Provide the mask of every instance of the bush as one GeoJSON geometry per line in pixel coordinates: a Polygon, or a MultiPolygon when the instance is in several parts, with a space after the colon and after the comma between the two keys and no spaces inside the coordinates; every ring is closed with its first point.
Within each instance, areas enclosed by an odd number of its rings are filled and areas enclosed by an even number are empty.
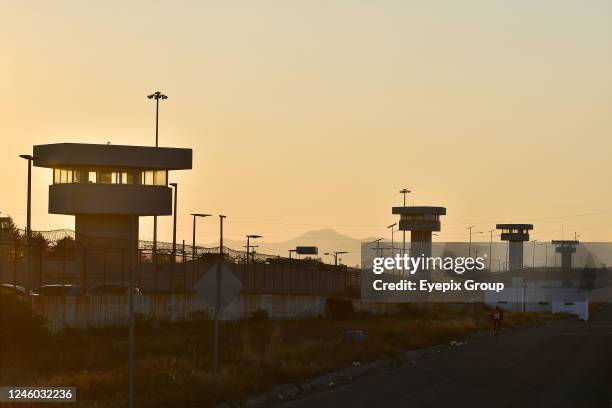
{"type": "Polygon", "coordinates": [[[252,314],[252,320],[255,321],[259,322],[264,321],[268,321],[269,319],[269,315],[268,311],[261,309],[256,309],[252,314]]]}
{"type": "Polygon", "coordinates": [[[326,299],[326,306],[327,316],[333,319],[340,320],[348,319],[354,316],[353,302],[349,299],[333,298],[334,297],[326,299]]]}
{"type": "Polygon", "coordinates": [[[47,327],[47,322],[45,318],[33,313],[29,298],[23,297],[10,293],[0,292],[0,340],[3,346],[16,345],[26,345],[38,342],[43,342],[50,333],[47,327]]]}

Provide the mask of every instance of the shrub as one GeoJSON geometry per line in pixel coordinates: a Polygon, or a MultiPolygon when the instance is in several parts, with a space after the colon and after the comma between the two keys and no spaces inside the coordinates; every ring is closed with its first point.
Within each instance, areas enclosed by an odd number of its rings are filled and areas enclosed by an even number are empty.
{"type": "Polygon", "coordinates": [[[269,312],[263,309],[256,309],[252,314],[252,320],[260,322],[269,320],[269,312]]]}
{"type": "Polygon", "coordinates": [[[29,298],[23,298],[14,294],[4,292],[0,292],[0,338],[3,345],[25,345],[44,341],[49,334],[46,318],[33,313],[29,298]]]}
{"type": "Polygon", "coordinates": [[[326,300],[326,306],[327,316],[333,319],[340,320],[348,319],[354,316],[353,302],[350,299],[334,298],[333,297],[326,300]]]}

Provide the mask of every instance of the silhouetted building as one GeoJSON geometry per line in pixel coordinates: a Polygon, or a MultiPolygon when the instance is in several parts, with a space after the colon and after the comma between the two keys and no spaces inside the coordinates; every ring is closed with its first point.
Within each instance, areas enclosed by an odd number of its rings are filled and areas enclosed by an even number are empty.
{"type": "MultiPolygon", "coordinates": [[[[76,246],[80,249],[99,248],[110,248],[119,252],[135,249],[138,239],[138,216],[172,215],[172,191],[168,184],[168,170],[192,169],[192,149],[115,145],[61,143],[33,146],[34,166],[53,168],[53,183],[49,187],[49,213],[75,215],[76,246]]],[[[105,254],[104,263],[110,262],[105,254]]]]}
{"type": "Polygon", "coordinates": [[[508,256],[509,270],[523,269],[523,244],[525,241],[529,241],[529,231],[534,229],[532,224],[497,224],[495,228],[502,230],[501,237],[501,241],[509,241],[508,256]]]}
{"type": "Polygon", "coordinates": [[[570,270],[572,267],[572,257],[575,252],[576,254],[576,247],[580,242],[576,240],[553,240],[552,243],[555,247],[555,252],[561,254],[561,268],[564,270],[570,270]]]}
{"type": "Polygon", "coordinates": [[[397,228],[401,231],[410,231],[411,253],[413,257],[424,255],[426,257],[430,257],[432,249],[432,232],[441,230],[440,215],[446,215],[446,208],[442,207],[420,206],[407,206],[403,207],[392,207],[392,213],[401,217],[397,228]]]}

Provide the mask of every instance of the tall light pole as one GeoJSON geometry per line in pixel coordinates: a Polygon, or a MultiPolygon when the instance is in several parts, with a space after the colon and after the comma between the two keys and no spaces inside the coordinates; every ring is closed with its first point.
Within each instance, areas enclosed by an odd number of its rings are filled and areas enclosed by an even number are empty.
{"type": "MultiPolygon", "coordinates": [[[[410,193],[412,191],[405,188],[399,191],[400,194],[403,194],[403,206],[406,207],[406,195],[410,193]]],[[[405,232],[406,231],[402,230],[402,256],[404,256],[405,252],[405,232]]]]}
{"type": "Polygon", "coordinates": [[[26,231],[26,243],[29,243],[31,236],[31,176],[32,162],[34,159],[34,157],[30,155],[20,155],[19,157],[24,159],[28,161],[27,180],[27,208],[26,231]]]}
{"type": "Polygon", "coordinates": [[[246,251],[246,257],[245,259],[246,261],[247,266],[249,262],[250,250],[250,239],[255,239],[263,237],[260,235],[255,234],[251,234],[246,236],[247,240],[246,251]]]}
{"type": "Polygon", "coordinates": [[[203,218],[211,216],[211,214],[192,213],[193,218],[192,235],[192,259],[195,260],[196,258],[196,218],[198,217],[203,218]]]}
{"type": "Polygon", "coordinates": [[[391,229],[391,239],[392,257],[396,256],[395,255],[394,250],[395,250],[394,245],[394,228],[397,224],[398,223],[394,223],[386,227],[391,229]]]}
{"type": "Polygon", "coordinates": [[[472,229],[476,226],[471,226],[466,228],[468,231],[469,229],[469,240],[468,253],[468,257],[471,257],[471,250],[472,240],[472,236],[477,234],[481,234],[483,233],[482,231],[472,232],[472,229]]]}
{"type": "Polygon", "coordinates": [[[159,120],[158,122],[159,116],[159,101],[168,99],[168,97],[160,92],[161,91],[155,91],[154,93],[147,96],[148,99],[154,99],[156,103],[156,114],[155,141],[155,147],[158,147],[158,126],[159,120]]]}
{"type": "MultiPolygon", "coordinates": [[[[159,106],[159,101],[167,99],[168,97],[160,92],[161,91],[157,91],[147,96],[148,99],[155,99],[156,103],[156,108],[155,131],[155,147],[158,147],[158,140],[159,106]]],[[[157,267],[157,215],[154,215],[153,222],[153,261],[155,270],[157,267]]]]}

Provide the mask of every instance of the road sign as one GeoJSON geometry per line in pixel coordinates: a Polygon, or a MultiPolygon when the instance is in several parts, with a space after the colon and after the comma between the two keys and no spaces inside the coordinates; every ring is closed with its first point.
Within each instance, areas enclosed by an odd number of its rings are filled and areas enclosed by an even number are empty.
{"type": "MultiPolygon", "coordinates": [[[[223,261],[221,264],[221,280],[219,309],[222,310],[230,304],[242,291],[242,284],[232,271],[223,261]]],[[[203,301],[214,308],[216,304],[217,272],[217,268],[220,261],[216,261],[194,286],[195,290],[203,301]]]]}
{"type": "Polygon", "coordinates": [[[318,253],[318,248],[313,246],[297,246],[296,249],[297,254],[304,255],[317,255],[318,253]]]}

